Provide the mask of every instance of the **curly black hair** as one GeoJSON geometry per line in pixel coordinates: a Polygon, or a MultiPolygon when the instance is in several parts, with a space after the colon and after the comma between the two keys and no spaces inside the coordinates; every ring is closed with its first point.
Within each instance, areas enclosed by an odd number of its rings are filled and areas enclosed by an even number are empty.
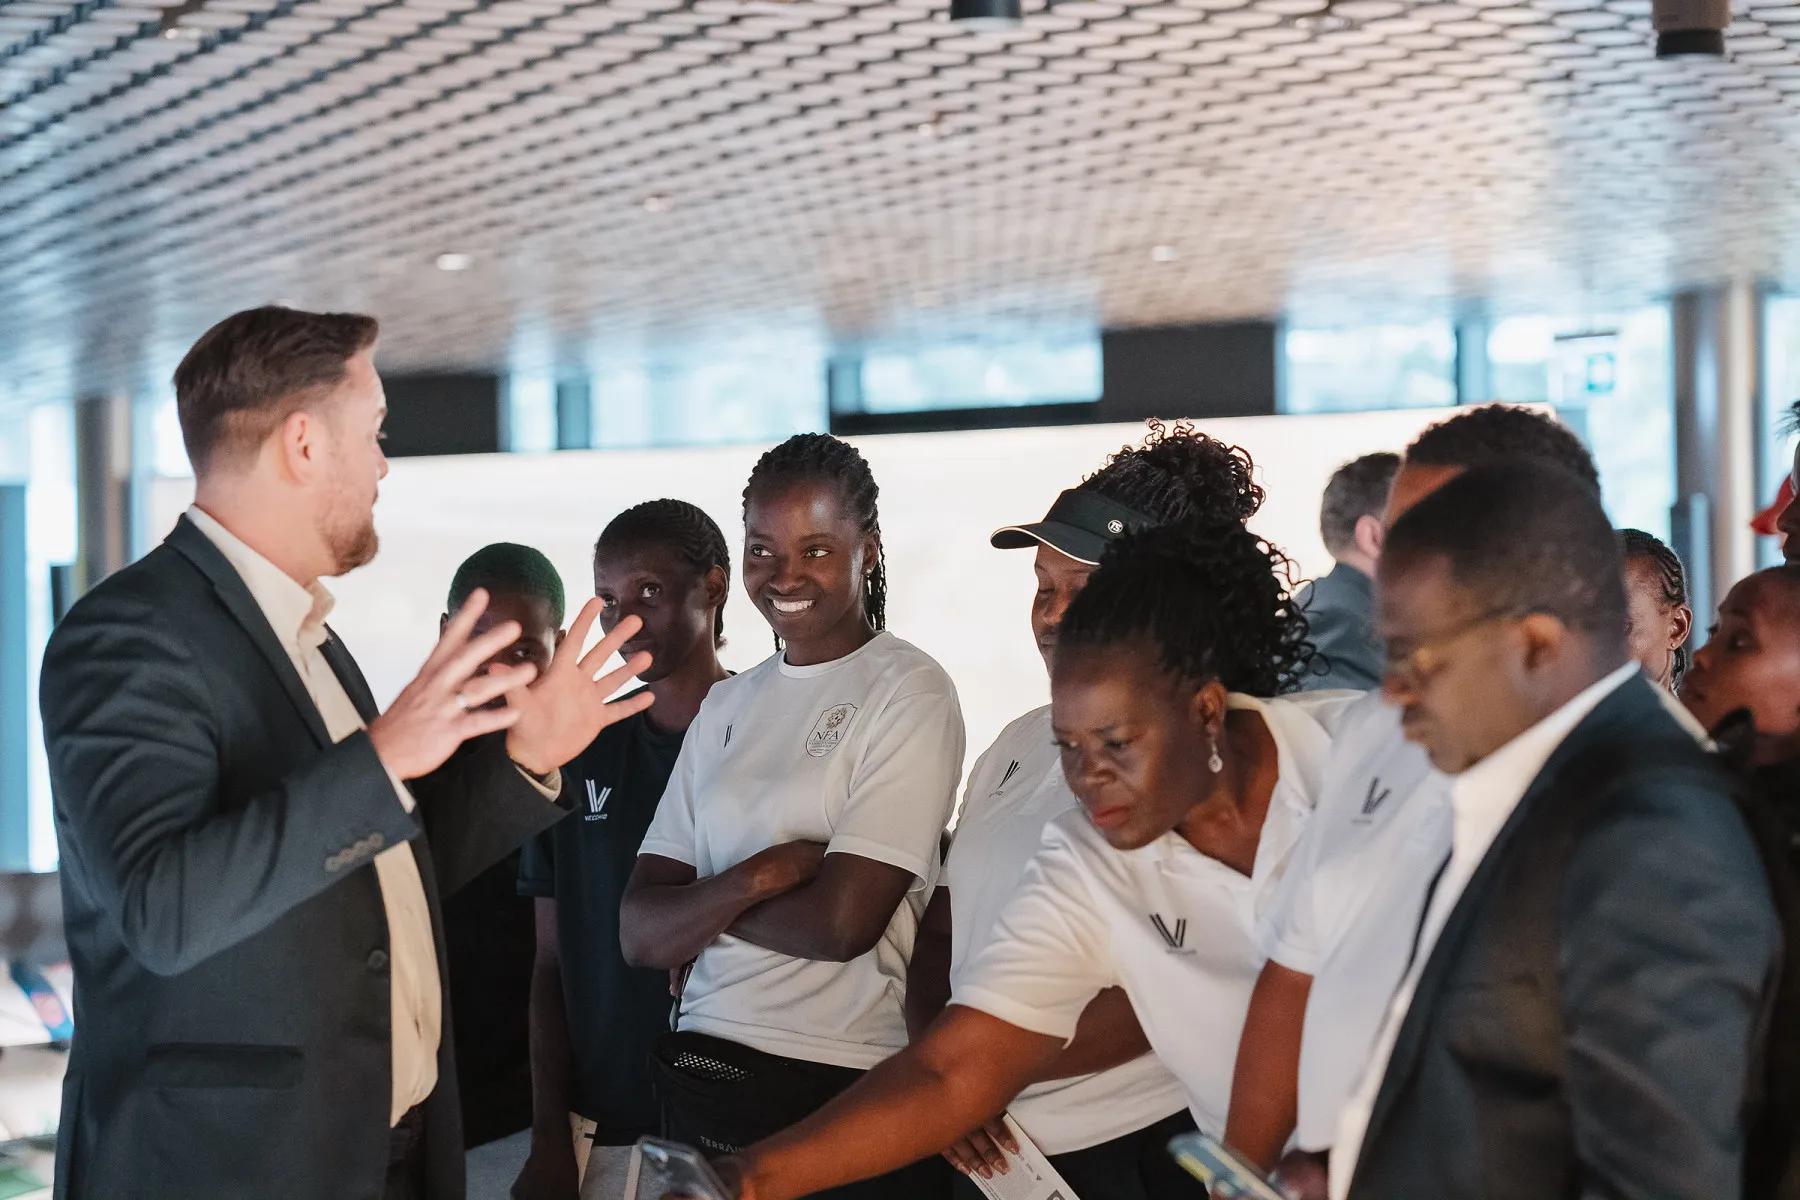
{"type": "MultiPolygon", "coordinates": [[[[655,545],[668,548],[701,577],[714,566],[721,568],[730,578],[731,560],[725,537],[717,524],[703,510],[688,502],[666,498],[643,502],[621,512],[609,522],[596,541],[593,553],[596,569],[603,550],[638,548],[655,545]]],[[[724,645],[723,629],[724,605],[715,614],[715,647],[724,645]]]]}
{"type": "Polygon", "coordinates": [[[1059,632],[1061,646],[1106,646],[1141,638],[1152,643],[1164,668],[1183,679],[1220,681],[1228,690],[1266,698],[1295,689],[1313,657],[1306,620],[1293,595],[1294,565],[1282,551],[1234,521],[1171,524],[1125,535],[1110,545],[1101,563],[1066,611],[1059,632]]]}
{"type": "MultiPolygon", "coordinates": [[[[868,464],[859,451],[847,443],[826,433],[799,433],[763,454],[755,465],[742,495],[746,513],[753,492],[772,482],[827,481],[838,486],[846,506],[863,533],[877,538],[877,561],[868,575],[863,610],[873,629],[880,631],[886,628],[887,573],[884,547],[880,544],[879,489],[868,464]]],[[[776,636],[776,647],[781,649],[781,640],[776,636]]]]}
{"type": "Polygon", "coordinates": [[[1135,510],[1159,524],[1181,520],[1217,524],[1246,521],[1260,509],[1266,493],[1253,479],[1254,464],[1248,452],[1198,431],[1191,421],[1166,422],[1151,418],[1142,444],[1125,446],[1110,456],[1100,470],[1079,485],[1079,490],[1092,491],[1135,510]]]}
{"type": "MultiPolygon", "coordinates": [[[[1661,602],[1666,609],[1691,605],[1684,564],[1677,553],[1669,546],[1648,532],[1633,528],[1624,528],[1617,531],[1626,562],[1636,559],[1648,561],[1656,573],[1661,602]]],[[[1678,685],[1688,665],[1689,652],[1685,643],[1673,652],[1673,681],[1678,685]]]]}
{"type": "Polygon", "coordinates": [[[1578,478],[1597,494],[1600,488],[1599,473],[1590,454],[1573,432],[1553,419],[1527,408],[1497,402],[1470,409],[1426,428],[1405,451],[1404,464],[1471,469],[1528,462],[1552,466],[1578,478]]]}

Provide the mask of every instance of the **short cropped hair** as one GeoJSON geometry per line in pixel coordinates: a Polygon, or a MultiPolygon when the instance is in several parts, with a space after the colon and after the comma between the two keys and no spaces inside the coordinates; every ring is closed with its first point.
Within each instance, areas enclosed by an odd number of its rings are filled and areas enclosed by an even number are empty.
{"type": "Polygon", "coordinates": [[[343,313],[311,313],[272,305],[236,313],[213,326],[191,347],[173,374],[178,416],[185,447],[196,474],[244,462],[292,413],[344,381],[349,359],[375,345],[380,325],[372,316],[343,313]]]}
{"type": "Polygon", "coordinates": [[[1551,464],[1584,481],[1597,494],[1600,488],[1599,473],[1590,454],[1572,431],[1553,419],[1527,408],[1506,404],[1491,404],[1467,410],[1427,428],[1405,451],[1405,464],[1470,469],[1492,465],[1525,462],[1551,464]]]}
{"type": "Polygon", "coordinates": [[[491,594],[502,593],[543,600],[550,606],[552,625],[560,630],[565,614],[565,596],[562,580],[550,560],[539,550],[521,544],[503,542],[486,545],[466,559],[454,573],[447,600],[447,611],[455,613],[478,587],[491,594]]]}
{"type": "Polygon", "coordinates": [[[1320,517],[1320,533],[1327,550],[1335,557],[1353,548],[1356,525],[1363,516],[1379,516],[1385,507],[1390,489],[1401,462],[1399,455],[1389,452],[1378,452],[1361,456],[1343,465],[1330,477],[1322,497],[1320,517]]]}
{"type": "Polygon", "coordinates": [[[1626,606],[1621,545],[1594,492],[1582,478],[1538,462],[1474,468],[1451,480],[1407,511],[1387,533],[1383,554],[1383,570],[1436,555],[1447,559],[1456,583],[1481,595],[1484,606],[1497,612],[1548,613],[1570,627],[1624,638],[1626,606]]]}

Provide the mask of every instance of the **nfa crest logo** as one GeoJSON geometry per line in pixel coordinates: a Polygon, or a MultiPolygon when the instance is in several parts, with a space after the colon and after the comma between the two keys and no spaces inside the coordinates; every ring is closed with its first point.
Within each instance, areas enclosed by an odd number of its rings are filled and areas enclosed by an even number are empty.
{"type": "Polygon", "coordinates": [[[840,744],[857,710],[857,705],[845,702],[833,706],[824,711],[816,722],[806,741],[806,752],[810,757],[825,757],[840,744]]]}

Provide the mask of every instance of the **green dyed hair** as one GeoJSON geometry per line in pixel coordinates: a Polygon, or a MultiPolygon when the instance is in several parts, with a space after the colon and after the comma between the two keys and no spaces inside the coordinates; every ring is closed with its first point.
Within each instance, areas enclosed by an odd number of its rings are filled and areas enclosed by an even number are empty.
{"type": "Polygon", "coordinates": [[[565,615],[564,585],[554,566],[542,552],[521,544],[502,542],[483,546],[459,566],[452,579],[447,602],[448,611],[455,613],[475,589],[482,588],[490,593],[505,592],[544,600],[550,605],[553,624],[560,629],[565,615]]]}

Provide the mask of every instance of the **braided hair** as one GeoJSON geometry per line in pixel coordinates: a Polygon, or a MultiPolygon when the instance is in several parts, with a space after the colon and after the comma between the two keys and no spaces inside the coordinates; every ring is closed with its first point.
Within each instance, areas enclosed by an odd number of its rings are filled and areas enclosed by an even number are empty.
{"type": "Polygon", "coordinates": [[[1185,522],[1127,534],[1110,545],[1101,563],[1069,607],[1059,628],[1060,645],[1105,646],[1143,637],[1153,645],[1163,668],[1183,679],[1218,680],[1229,690],[1265,698],[1294,689],[1313,656],[1306,620],[1293,596],[1293,564],[1280,550],[1234,521],[1219,523],[1185,522]]]}
{"type": "Polygon", "coordinates": [[[1183,420],[1171,424],[1152,418],[1142,444],[1123,447],[1078,488],[1102,495],[1149,517],[1156,524],[1177,521],[1198,521],[1209,524],[1242,523],[1254,515],[1264,501],[1264,491],[1253,479],[1254,464],[1248,452],[1197,431],[1192,422],[1183,420]]]}
{"type": "MultiPolygon", "coordinates": [[[[699,507],[684,501],[666,498],[643,502],[621,512],[608,523],[595,543],[594,556],[596,567],[603,551],[655,545],[668,548],[689,567],[702,577],[713,567],[720,567],[730,577],[731,559],[724,535],[716,523],[699,507]]],[[[715,615],[715,647],[724,645],[723,627],[724,607],[721,603],[715,615]]]]}
{"type": "MultiPolygon", "coordinates": [[[[742,496],[746,513],[753,493],[769,484],[805,481],[824,481],[837,485],[846,508],[862,534],[876,537],[877,543],[876,562],[867,577],[863,606],[865,615],[874,631],[886,629],[887,574],[884,548],[881,543],[878,505],[879,489],[866,460],[855,447],[829,434],[805,433],[793,436],[763,454],[754,467],[742,496]]],[[[782,648],[777,635],[776,646],[782,648]]]]}
{"type": "MultiPolygon", "coordinates": [[[[1654,569],[1662,605],[1668,609],[1691,605],[1685,568],[1679,556],[1673,549],[1650,533],[1633,528],[1619,530],[1622,551],[1627,563],[1634,560],[1647,561],[1654,569]]],[[[1672,682],[1679,684],[1689,662],[1689,652],[1685,643],[1673,651],[1672,682]]]]}

